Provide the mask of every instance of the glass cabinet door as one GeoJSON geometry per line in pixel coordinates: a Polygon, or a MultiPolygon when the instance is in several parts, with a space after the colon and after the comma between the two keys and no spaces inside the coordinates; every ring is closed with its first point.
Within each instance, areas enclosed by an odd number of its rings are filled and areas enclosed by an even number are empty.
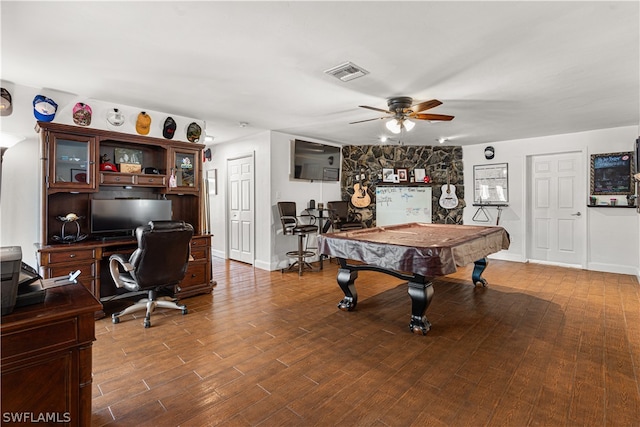
{"type": "Polygon", "coordinates": [[[197,193],[199,190],[199,165],[200,160],[199,151],[196,150],[172,149],[170,154],[169,189],[172,192],[186,192],[197,193]]]}
{"type": "Polygon", "coordinates": [[[49,147],[49,172],[48,181],[50,189],[61,189],[82,191],[95,190],[95,160],[94,162],[96,143],[95,138],[89,137],[51,133],[47,136],[49,147]]]}

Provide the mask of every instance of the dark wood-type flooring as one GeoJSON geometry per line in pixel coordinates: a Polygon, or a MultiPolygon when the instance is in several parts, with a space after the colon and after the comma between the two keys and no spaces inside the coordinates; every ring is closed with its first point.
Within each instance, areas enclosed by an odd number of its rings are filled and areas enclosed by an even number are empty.
{"type": "Polygon", "coordinates": [[[483,276],[489,281],[489,288],[474,287],[470,280],[472,265],[434,281],[435,295],[427,314],[433,326],[426,336],[409,333],[410,301],[405,284],[389,275],[362,271],[356,283],[360,300],[354,312],[341,312],[335,305],[344,297],[336,282],[337,265],[325,263],[325,270],[298,277],[297,273],[269,272],[214,258],[214,278],[218,283],[212,294],[184,299],[190,313],[161,309],[152,316],[152,327],[144,330],[141,318],[125,317],[116,326],[107,318],[97,321],[93,355],[93,426],[360,426],[640,426],[640,286],[634,276],[492,260],[483,276]]]}

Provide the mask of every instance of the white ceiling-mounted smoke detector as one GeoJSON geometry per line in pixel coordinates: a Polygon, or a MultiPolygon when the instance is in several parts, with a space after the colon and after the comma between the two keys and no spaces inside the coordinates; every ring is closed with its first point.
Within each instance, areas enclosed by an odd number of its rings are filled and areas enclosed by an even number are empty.
{"type": "Polygon", "coordinates": [[[325,71],[324,72],[337,78],[344,82],[352,80],[363,76],[370,73],[368,71],[362,68],[351,62],[346,62],[344,63],[332,68],[325,71]]]}

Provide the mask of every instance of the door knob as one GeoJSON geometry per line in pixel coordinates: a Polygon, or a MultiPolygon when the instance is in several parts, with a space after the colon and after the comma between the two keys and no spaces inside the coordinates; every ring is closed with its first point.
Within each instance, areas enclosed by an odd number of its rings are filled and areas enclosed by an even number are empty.
{"type": "Polygon", "coordinates": [[[575,216],[579,216],[577,217],[581,216],[581,212],[578,212],[570,215],[575,216]]]}

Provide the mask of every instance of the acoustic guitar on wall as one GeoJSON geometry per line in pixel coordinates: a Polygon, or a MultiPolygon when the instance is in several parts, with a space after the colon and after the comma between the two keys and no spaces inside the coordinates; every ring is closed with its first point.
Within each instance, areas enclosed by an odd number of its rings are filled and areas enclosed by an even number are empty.
{"type": "Polygon", "coordinates": [[[364,170],[361,170],[358,182],[354,186],[354,193],[351,198],[351,202],[354,207],[360,208],[364,208],[369,206],[371,202],[371,198],[368,192],[368,187],[362,185],[362,178],[364,174],[364,170]]]}
{"type": "Polygon", "coordinates": [[[450,184],[450,174],[447,170],[447,184],[442,185],[442,193],[440,197],[439,202],[440,206],[446,209],[452,209],[458,206],[459,201],[456,195],[456,190],[455,185],[450,184]]]}

